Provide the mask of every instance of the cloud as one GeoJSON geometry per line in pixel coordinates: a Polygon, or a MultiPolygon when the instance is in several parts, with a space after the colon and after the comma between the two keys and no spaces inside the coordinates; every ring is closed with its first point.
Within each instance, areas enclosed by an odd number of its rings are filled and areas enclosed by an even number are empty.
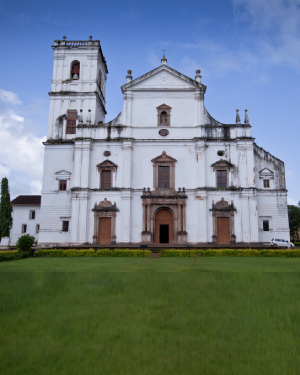
{"type": "Polygon", "coordinates": [[[10,91],[7,91],[3,89],[0,89],[0,98],[2,101],[14,104],[22,104],[22,103],[16,94],[10,91]]]}
{"type": "Polygon", "coordinates": [[[297,206],[298,204],[298,202],[297,201],[293,199],[288,197],[287,200],[288,205],[293,205],[297,206]]]}
{"type": "Polygon", "coordinates": [[[30,186],[31,190],[31,194],[36,195],[40,195],[42,190],[42,181],[40,180],[33,180],[32,182],[31,180],[30,186]]]}
{"type": "Polygon", "coordinates": [[[128,11],[121,14],[122,17],[128,20],[135,20],[139,18],[139,11],[138,11],[134,9],[132,9],[128,10],[128,11]]]}
{"type": "Polygon", "coordinates": [[[157,54],[156,55],[152,49],[148,54],[147,58],[146,56],[146,61],[154,68],[158,67],[159,65],[160,67],[160,60],[157,54]]]}
{"type": "Polygon", "coordinates": [[[300,0],[232,0],[234,6],[235,18],[237,22],[246,22],[250,23],[250,27],[255,34],[254,39],[259,36],[257,44],[258,51],[265,64],[276,65],[286,65],[295,68],[300,74],[299,62],[300,64],[300,0]]]}
{"type": "MultiPolygon", "coordinates": [[[[14,104],[13,100],[7,100],[0,95],[0,178],[9,177],[9,182],[11,189],[11,197],[15,196],[18,191],[19,194],[20,186],[24,189],[23,194],[33,193],[41,190],[40,188],[43,169],[43,157],[44,151],[42,143],[47,137],[38,137],[28,130],[26,125],[27,119],[19,115],[10,107],[14,104]]],[[[10,92],[10,98],[17,98],[16,94],[10,92]]],[[[6,90],[0,90],[1,92],[6,90]]]]}

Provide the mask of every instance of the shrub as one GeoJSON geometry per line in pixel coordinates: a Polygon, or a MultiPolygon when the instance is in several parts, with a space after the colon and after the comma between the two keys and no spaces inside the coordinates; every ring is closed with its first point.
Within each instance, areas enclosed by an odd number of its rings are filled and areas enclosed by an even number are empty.
{"type": "Polygon", "coordinates": [[[16,244],[17,249],[21,252],[30,252],[33,245],[37,243],[35,237],[31,236],[28,234],[26,235],[24,235],[19,238],[16,244]]]}
{"type": "Polygon", "coordinates": [[[76,250],[74,249],[67,250],[57,249],[53,249],[49,250],[37,250],[35,253],[36,257],[91,257],[95,256],[95,251],[92,249],[85,250],[85,249],[76,250]]]}
{"type": "Polygon", "coordinates": [[[181,250],[172,249],[168,250],[161,251],[164,257],[186,257],[198,255],[206,257],[223,256],[246,257],[300,257],[300,250],[284,250],[280,249],[276,250],[264,250],[242,249],[215,249],[199,250],[195,249],[187,250],[181,250]]]}
{"type": "Polygon", "coordinates": [[[6,261],[22,259],[24,257],[25,257],[23,253],[21,253],[16,250],[14,251],[1,251],[0,254],[0,262],[2,261],[6,261]]]}
{"type": "Polygon", "coordinates": [[[293,242],[295,246],[300,246],[300,242],[293,242]]]}
{"type": "Polygon", "coordinates": [[[98,249],[96,255],[98,257],[108,257],[106,256],[113,257],[143,257],[143,255],[146,257],[148,257],[148,256],[153,253],[149,250],[144,250],[144,255],[143,252],[143,250],[117,249],[113,250],[105,249],[98,249]]]}

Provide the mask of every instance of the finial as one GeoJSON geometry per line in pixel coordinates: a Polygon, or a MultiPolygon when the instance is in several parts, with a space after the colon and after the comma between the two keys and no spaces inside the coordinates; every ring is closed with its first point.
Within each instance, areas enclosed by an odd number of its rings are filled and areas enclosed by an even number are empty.
{"type": "Polygon", "coordinates": [[[92,36],[90,34],[89,39],[90,40],[92,40],[92,36]]]}
{"type": "Polygon", "coordinates": [[[236,111],[236,123],[239,124],[241,123],[239,112],[238,108],[236,111]]]}
{"type": "Polygon", "coordinates": [[[245,124],[249,124],[248,110],[246,108],[245,113],[245,118],[244,122],[245,124]]]}
{"type": "Polygon", "coordinates": [[[66,40],[66,36],[63,36],[63,40],[65,41],[66,40]]]}
{"type": "Polygon", "coordinates": [[[201,79],[203,77],[199,74],[202,72],[198,69],[197,68],[196,73],[195,80],[200,83],[201,83],[201,79]]]}
{"type": "Polygon", "coordinates": [[[165,49],[161,50],[164,52],[163,54],[163,58],[161,60],[161,64],[163,65],[167,65],[167,60],[165,56],[165,53],[166,50],[165,49]]]}
{"type": "Polygon", "coordinates": [[[127,74],[126,79],[127,83],[131,81],[132,81],[132,74],[131,76],[132,72],[133,71],[129,70],[127,72],[128,76],[127,74]]]}

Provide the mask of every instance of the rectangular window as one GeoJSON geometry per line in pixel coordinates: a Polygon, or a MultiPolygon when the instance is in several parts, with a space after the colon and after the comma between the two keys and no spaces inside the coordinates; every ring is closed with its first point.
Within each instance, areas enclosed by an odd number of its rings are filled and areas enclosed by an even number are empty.
{"type": "Polygon", "coordinates": [[[227,171],[225,170],[217,170],[217,187],[220,188],[227,188],[227,171]]]}
{"type": "Polygon", "coordinates": [[[66,134],[76,134],[76,125],[77,111],[67,111],[67,119],[66,134]]]}
{"type": "Polygon", "coordinates": [[[24,224],[22,226],[22,233],[26,233],[27,231],[27,226],[28,225],[24,224]]]}
{"type": "Polygon", "coordinates": [[[110,189],[111,187],[111,170],[102,170],[101,177],[101,189],[110,189]]]}
{"type": "Polygon", "coordinates": [[[33,210],[30,211],[29,219],[34,220],[35,218],[35,211],[33,210]]]}
{"type": "Polygon", "coordinates": [[[264,188],[269,188],[270,186],[269,179],[265,179],[263,180],[264,184],[264,188]]]}
{"type": "Polygon", "coordinates": [[[39,233],[39,229],[40,225],[38,223],[36,226],[36,233],[39,233]]]}
{"type": "Polygon", "coordinates": [[[166,189],[170,188],[170,167],[168,166],[158,166],[158,188],[161,189],[166,189]]]}
{"type": "Polygon", "coordinates": [[[67,180],[60,180],[59,183],[59,190],[62,191],[66,191],[67,187],[67,180]]]}
{"type": "Polygon", "coordinates": [[[269,231],[269,221],[267,220],[263,220],[263,231],[269,231]]]}
{"type": "Polygon", "coordinates": [[[62,231],[64,232],[68,232],[69,228],[69,221],[63,221],[62,224],[62,231]]]}

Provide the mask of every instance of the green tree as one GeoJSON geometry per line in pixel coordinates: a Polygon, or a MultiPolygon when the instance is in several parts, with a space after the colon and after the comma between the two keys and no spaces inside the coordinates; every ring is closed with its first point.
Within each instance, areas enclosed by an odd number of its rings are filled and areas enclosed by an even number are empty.
{"type": "Polygon", "coordinates": [[[300,228],[300,212],[299,201],[298,206],[292,205],[288,205],[288,210],[289,222],[290,232],[291,236],[294,236],[300,228]]]}
{"type": "Polygon", "coordinates": [[[12,208],[10,200],[10,195],[9,191],[8,180],[7,178],[3,178],[1,182],[1,190],[0,211],[0,239],[3,237],[9,237],[10,233],[10,230],[12,226],[12,208]]]}

